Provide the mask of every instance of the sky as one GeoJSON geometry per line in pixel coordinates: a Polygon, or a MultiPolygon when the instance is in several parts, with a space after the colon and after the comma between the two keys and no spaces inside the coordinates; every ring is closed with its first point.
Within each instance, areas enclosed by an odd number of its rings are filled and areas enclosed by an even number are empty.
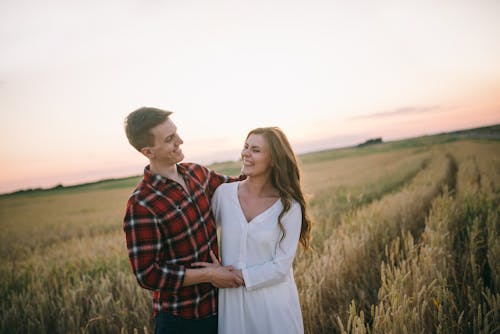
{"type": "Polygon", "coordinates": [[[172,119],[184,141],[185,160],[206,164],[239,158],[239,151],[249,130],[262,126],[279,126],[285,131],[297,153],[354,145],[374,137],[382,137],[385,141],[500,123],[500,0],[423,0],[419,1],[333,0],[231,0],[110,0],[106,1],[88,0],[1,0],[0,8],[0,193],[30,188],[66,185],[140,174],[148,161],[128,144],[123,128],[123,119],[132,111],[143,106],[153,106],[173,111],[172,119]]]}

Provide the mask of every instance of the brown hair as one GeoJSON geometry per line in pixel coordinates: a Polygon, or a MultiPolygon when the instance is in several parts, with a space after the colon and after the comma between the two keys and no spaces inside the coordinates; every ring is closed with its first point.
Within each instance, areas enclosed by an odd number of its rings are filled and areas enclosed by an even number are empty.
{"type": "Polygon", "coordinates": [[[306,203],[303,195],[300,183],[300,173],[296,157],[286,136],[280,128],[276,127],[265,127],[251,130],[247,136],[247,138],[253,134],[259,134],[264,136],[270,148],[271,160],[271,168],[270,177],[273,185],[279,192],[283,208],[278,218],[278,224],[283,234],[282,239],[285,237],[285,230],[282,224],[282,218],[291,206],[291,198],[300,203],[302,214],[301,231],[299,240],[305,250],[309,248],[311,223],[307,213],[306,203]]]}
{"type": "Polygon", "coordinates": [[[124,124],[126,134],[130,144],[139,151],[145,147],[154,145],[154,137],[150,130],[156,126],[164,122],[172,112],[170,111],[149,107],[142,107],[130,113],[126,118],[124,124]]]}

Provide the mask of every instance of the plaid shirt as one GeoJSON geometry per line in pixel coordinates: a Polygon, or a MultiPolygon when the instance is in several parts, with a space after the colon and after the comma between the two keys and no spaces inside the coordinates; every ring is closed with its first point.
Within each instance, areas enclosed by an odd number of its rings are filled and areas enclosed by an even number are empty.
{"type": "Polygon", "coordinates": [[[128,201],[124,223],[128,252],[131,265],[138,282],[142,287],[153,291],[153,308],[155,316],[160,311],[188,319],[197,319],[217,314],[217,290],[209,282],[183,287],[185,271],[193,262],[200,261],[211,262],[209,254],[211,248],[217,256],[218,251],[215,222],[210,209],[210,200],[216,188],[221,184],[228,181],[228,177],[219,174],[199,165],[190,163],[177,164],[178,171],[185,181],[189,194],[176,182],[150,172],[149,166],[145,168],[144,177],[128,201]]]}

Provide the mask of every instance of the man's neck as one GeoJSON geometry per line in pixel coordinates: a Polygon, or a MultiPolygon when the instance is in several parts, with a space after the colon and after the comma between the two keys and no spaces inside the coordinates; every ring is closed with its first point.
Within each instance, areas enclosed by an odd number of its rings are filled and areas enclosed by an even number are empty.
{"type": "Polygon", "coordinates": [[[177,164],[169,165],[163,165],[150,161],[150,170],[152,174],[159,175],[169,179],[176,180],[179,176],[177,168],[177,164]]]}

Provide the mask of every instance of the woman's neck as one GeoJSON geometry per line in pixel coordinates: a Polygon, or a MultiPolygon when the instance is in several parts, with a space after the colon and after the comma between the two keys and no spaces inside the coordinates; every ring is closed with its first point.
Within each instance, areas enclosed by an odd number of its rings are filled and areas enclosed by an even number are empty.
{"type": "Polygon", "coordinates": [[[247,177],[245,180],[241,181],[241,185],[242,185],[244,189],[249,195],[257,197],[278,197],[279,195],[278,191],[272,184],[269,177],[247,177]]]}

